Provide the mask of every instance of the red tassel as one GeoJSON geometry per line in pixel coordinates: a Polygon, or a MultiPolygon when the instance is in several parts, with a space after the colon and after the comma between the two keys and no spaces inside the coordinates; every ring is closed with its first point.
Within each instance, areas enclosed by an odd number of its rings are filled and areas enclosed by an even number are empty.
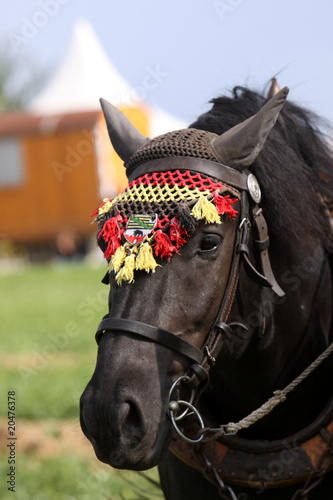
{"type": "Polygon", "coordinates": [[[185,229],[179,226],[179,222],[177,216],[176,216],[172,218],[170,225],[170,230],[169,232],[171,241],[175,242],[176,247],[178,248],[186,243],[186,241],[185,237],[189,237],[189,235],[185,229]]]}
{"type": "Polygon", "coordinates": [[[167,258],[169,261],[171,257],[174,252],[177,252],[177,247],[172,244],[168,236],[160,230],[158,230],[155,234],[155,242],[152,246],[154,247],[155,254],[157,257],[160,253],[161,258],[167,258]]]}
{"type": "Polygon", "coordinates": [[[226,213],[228,216],[230,220],[234,219],[237,213],[237,212],[231,205],[237,201],[237,199],[231,199],[229,195],[227,195],[223,197],[215,193],[214,196],[214,201],[213,201],[217,209],[218,213],[222,215],[222,214],[226,213]]]}
{"type": "Polygon", "coordinates": [[[116,252],[117,248],[119,248],[121,246],[119,241],[113,239],[108,242],[108,246],[105,252],[104,251],[104,256],[107,260],[111,259],[112,255],[116,252]]]}
{"type": "Polygon", "coordinates": [[[119,224],[125,221],[118,212],[118,215],[106,221],[100,234],[103,238],[108,244],[106,251],[104,253],[105,259],[110,259],[115,252],[121,245],[121,237],[126,228],[121,229],[119,224]]]}

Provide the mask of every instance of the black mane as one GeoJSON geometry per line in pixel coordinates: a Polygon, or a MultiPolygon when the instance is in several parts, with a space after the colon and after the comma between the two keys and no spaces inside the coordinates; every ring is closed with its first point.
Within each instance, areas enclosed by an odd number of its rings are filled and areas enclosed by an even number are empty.
{"type": "MultiPolygon", "coordinates": [[[[332,252],[332,241],[323,198],[328,205],[333,201],[333,157],[322,131],[323,121],[314,114],[294,104],[287,101],[263,149],[251,169],[258,179],[262,189],[262,205],[268,220],[271,236],[285,239],[297,237],[305,242],[310,239],[314,239],[332,252]]],[[[212,100],[213,105],[210,111],[200,116],[190,127],[201,129],[220,134],[258,112],[267,100],[264,96],[243,87],[234,87],[232,97],[222,96],[212,100]]]]}

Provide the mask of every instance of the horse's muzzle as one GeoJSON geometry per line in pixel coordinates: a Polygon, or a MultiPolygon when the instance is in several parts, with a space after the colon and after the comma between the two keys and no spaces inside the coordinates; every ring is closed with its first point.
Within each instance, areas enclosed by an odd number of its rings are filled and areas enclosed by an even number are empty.
{"type": "MultiPolygon", "coordinates": [[[[178,359],[183,361],[183,356],[175,354],[172,349],[150,339],[140,339],[137,334],[133,334],[119,330],[104,331],[100,339],[95,371],[81,397],[80,404],[80,416],[82,430],[93,446],[98,459],[116,468],[142,470],[154,467],[161,461],[170,443],[172,432],[172,424],[167,414],[169,390],[174,381],[183,373],[184,367],[178,359]]],[[[116,323],[120,328],[125,324],[125,320],[116,323]]]]}
{"type": "Polygon", "coordinates": [[[147,429],[139,407],[134,400],[128,400],[118,404],[113,407],[105,408],[97,402],[97,397],[88,385],[81,398],[80,407],[80,415],[81,427],[85,435],[92,443],[98,459],[116,468],[135,468],[145,457],[149,451],[150,447],[148,442],[147,429]]]}

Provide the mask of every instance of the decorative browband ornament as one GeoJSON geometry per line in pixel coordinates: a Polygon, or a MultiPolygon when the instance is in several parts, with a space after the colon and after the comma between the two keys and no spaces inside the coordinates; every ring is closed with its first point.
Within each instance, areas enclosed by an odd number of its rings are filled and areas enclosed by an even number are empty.
{"type": "Polygon", "coordinates": [[[134,270],[143,270],[147,272],[155,272],[157,265],[155,257],[170,260],[173,253],[177,253],[193,231],[197,221],[220,224],[223,215],[233,218],[237,213],[232,206],[237,198],[230,198],[230,190],[222,185],[198,174],[194,174],[189,171],[183,172],[172,172],[168,172],[147,174],[133,181],[122,193],[112,200],[105,200],[101,207],[94,214],[101,229],[98,237],[103,239],[107,245],[104,255],[109,262],[109,271],[116,272],[116,281],[120,286],[123,281],[134,282],[134,270]]]}

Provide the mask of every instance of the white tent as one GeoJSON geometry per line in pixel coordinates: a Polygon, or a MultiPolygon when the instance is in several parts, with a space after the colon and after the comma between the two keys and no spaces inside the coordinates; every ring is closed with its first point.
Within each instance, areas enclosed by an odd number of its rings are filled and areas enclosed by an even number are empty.
{"type": "MultiPolygon", "coordinates": [[[[44,89],[34,98],[29,107],[30,112],[42,115],[59,114],[95,110],[99,109],[98,97],[103,97],[115,105],[138,105],[136,92],[122,77],[110,61],[90,25],[85,21],[79,21],[75,26],[68,50],[58,69],[44,89]]],[[[155,107],[145,104],[149,120],[150,136],[152,137],[168,131],[183,128],[185,124],[167,113],[155,107]]]]}

